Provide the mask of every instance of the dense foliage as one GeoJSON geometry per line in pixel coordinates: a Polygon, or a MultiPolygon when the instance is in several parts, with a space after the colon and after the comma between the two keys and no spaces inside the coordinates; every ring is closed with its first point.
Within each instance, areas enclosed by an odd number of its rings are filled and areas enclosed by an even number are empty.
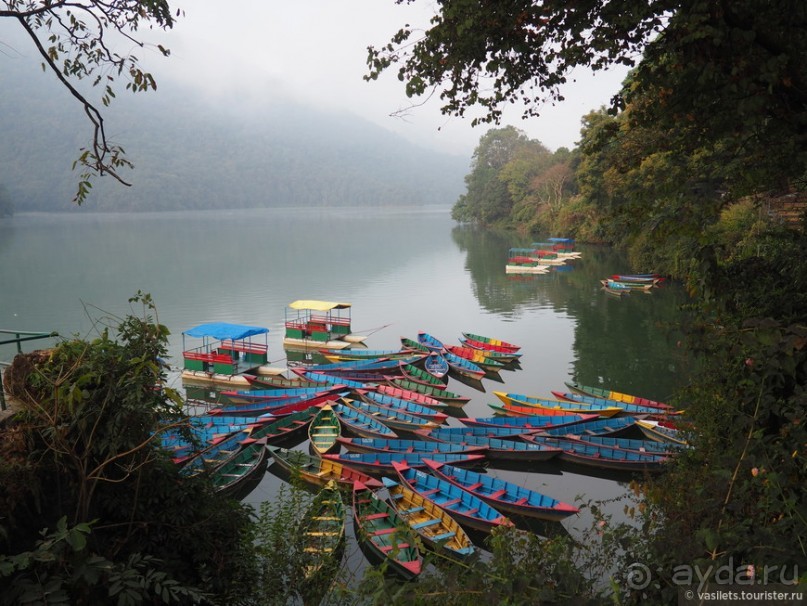
{"type": "Polygon", "coordinates": [[[165,355],[167,331],[146,313],[154,309],[148,295],[133,298],[143,304],[144,315],[127,317],[117,323],[117,341],[105,326],[94,341],[69,339],[49,351],[17,357],[5,376],[6,388],[20,404],[15,420],[2,426],[3,457],[0,461],[0,503],[4,514],[0,524],[0,601],[7,603],[99,604],[114,601],[123,604],[156,600],[172,603],[232,600],[240,583],[253,574],[250,543],[251,529],[248,509],[213,492],[208,479],[180,477],[178,468],[158,446],[155,435],[171,419],[181,420],[178,396],[162,386],[162,369],[158,360],[165,355]]]}

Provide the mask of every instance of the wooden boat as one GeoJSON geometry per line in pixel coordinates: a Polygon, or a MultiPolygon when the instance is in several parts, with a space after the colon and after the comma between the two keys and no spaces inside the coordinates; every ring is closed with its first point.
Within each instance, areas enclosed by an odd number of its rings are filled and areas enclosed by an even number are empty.
{"type": "Polygon", "coordinates": [[[413,356],[413,352],[408,350],[399,350],[357,349],[320,349],[318,353],[322,355],[331,362],[356,361],[362,360],[367,361],[375,361],[381,359],[409,358],[413,356]]]}
{"type": "Polygon", "coordinates": [[[348,392],[344,390],[338,391],[327,389],[314,396],[304,395],[294,396],[278,401],[258,402],[247,404],[238,404],[226,405],[207,411],[212,415],[233,415],[233,416],[270,414],[277,418],[315,406],[321,406],[337,399],[348,392]]]}
{"type": "Polygon", "coordinates": [[[393,376],[400,373],[400,363],[412,363],[420,358],[409,357],[404,359],[360,360],[351,360],[329,364],[318,364],[306,368],[311,373],[320,373],[339,378],[355,381],[369,382],[384,381],[386,376],[393,376]]]}
{"type": "Polygon", "coordinates": [[[360,482],[355,482],[353,490],[353,503],[354,529],[358,541],[367,547],[381,562],[386,561],[390,569],[394,571],[406,580],[414,579],[422,572],[423,558],[417,547],[415,534],[404,519],[400,517],[394,508],[385,501],[378,498],[370,489],[360,482]]]}
{"type": "Polygon", "coordinates": [[[343,399],[343,401],[333,406],[334,411],[338,416],[343,428],[347,431],[359,437],[382,438],[399,438],[398,434],[392,429],[383,423],[371,416],[370,416],[347,404],[347,399],[343,399]]]}
{"type": "Polygon", "coordinates": [[[621,417],[602,418],[598,418],[569,425],[545,428],[538,432],[538,435],[547,435],[557,437],[564,437],[568,435],[579,436],[597,435],[608,436],[615,436],[629,433],[633,431],[636,425],[636,419],[629,416],[619,416],[621,417]]]}
{"type": "Polygon", "coordinates": [[[428,385],[404,379],[397,379],[388,379],[388,383],[393,386],[420,393],[432,398],[452,407],[462,407],[472,398],[437,387],[433,385],[428,385]]]}
{"type": "Polygon", "coordinates": [[[446,345],[446,349],[450,352],[470,360],[478,364],[480,360],[485,363],[498,364],[505,366],[511,365],[519,360],[522,354],[511,352],[500,352],[470,347],[465,345],[461,346],[446,345]]]}
{"type": "MultiPolygon", "coordinates": [[[[342,400],[350,407],[363,414],[376,420],[396,432],[412,432],[418,429],[430,428],[439,426],[443,421],[436,422],[429,419],[392,408],[373,404],[357,399],[346,399],[342,400]]],[[[369,436],[372,437],[382,437],[380,436],[369,436]]]]}
{"type": "Polygon", "coordinates": [[[426,459],[425,464],[433,474],[473,494],[503,512],[552,521],[559,521],[579,512],[578,508],[522,486],[488,475],[426,459]]]}
{"type": "Polygon", "coordinates": [[[489,349],[492,351],[503,351],[516,352],[520,350],[521,346],[508,342],[502,340],[468,332],[463,332],[462,334],[465,339],[469,342],[469,346],[479,345],[482,349],[489,349]],[[475,345],[470,345],[471,342],[475,345]]]}
{"type": "Polygon", "coordinates": [[[352,389],[366,389],[368,381],[359,381],[343,377],[323,373],[315,372],[309,369],[300,367],[293,367],[292,371],[309,379],[314,380],[320,383],[337,386],[343,386],[352,389]]]}
{"type": "Polygon", "coordinates": [[[448,446],[461,447],[466,449],[477,448],[484,448],[484,454],[490,460],[520,462],[533,462],[550,460],[560,453],[560,449],[544,445],[524,441],[516,434],[501,438],[497,437],[459,433],[457,432],[441,433],[441,430],[435,430],[429,435],[432,439],[444,441],[438,443],[448,446]]]}
{"type": "Polygon", "coordinates": [[[682,411],[677,411],[669,407],[647,406],[627,403],[622,401],[585,395],[573,392],[566,392],[552,391],[552,394],[557,398],[564,401],[587,404],[594,406],[615,406],[623,409],[628,413],[636,415],[668,415],[672,416],[682,414],[682,411]]]}
{"type": "Polygon", "coordinates": [[[450,353],[469,361],[475,364],[484,370],[493,371],[497,371],[507,366],[512,360],[512,358],[500,359],[496,358],[490,354],[476,349],[450,345],[446,345],[446,350],[450,353]]]}
{"type": "Polygon", "coordinates": [[[254,443],[244,447],[234,456],[225,460],[222,464],[214,468],[210,475],[215,491],[230,494],[234,494],[251,479],[264,472],[268,455],[264,444],[254,443]]]}
{"type": "Polygon", "coordinates": [[[604,279],[600,281],[603,286],[607,288],[621,289],[625,288],[632,290],[648,291],[653,288],[654,284],[652,283],[638,283],[617,281],[610,279],[604,279]]]}
{"type": "Polygon", "coordinates": [[[427,354],[432,353],[430,349],[416,340],[405,337],[400,337],[403,351],[409,351],[427,354]]]}
{"type": "Polygon", "coordinates": [[[647,283],[658,284],[663,278],[658,274],[615,274],[610,276],[610,279],[620,282],[645,284],[647,283]]]}
{"type": "Polygon", "coordinates": [[[267,424],[249,428],[244,442],[249,443],[259,441],[264,444],[270,444],[295,440],[302,440],[310,424],[319,412],[320,408],[316,406],[310,406],[300,411],[292,413],[267,424]]]}
{"type": "Polygon", "coordinates": [[[442,378],[438,378],[432,375],[423,369],[411,364],[401,363],[400,368],[402,378],[410,381],[434,387],[440,389],[445,389],[446,385],[446,381],[442,378]]]}
{"type": "Polygon", "coordinates": [[[417,334],[417,342],[424,346],[433,352],[442,353],[444,349],[444,345],[443,342],[432,335],[422,331],[417,334]]]}
{"type": "MultiPolygon", "coordinates": [[[[356,392],[363,401],[369,404],[421,417],[432,421],[439,424],[443,423],[447,420],[447,415],[428,406],[422,405],[410,400],[403,398],[381,393],[375,390],[369,391],[363,390],[356,392]]],[[[444,409],[446,405],[441,405],[444,409]]]]}
{"type": "Polygon", "coordinates": [[[283,375],[265,375],[244,373],[242,376],[246,379],[252,388],[259,389],[282,389],[306,387],[320,387],[325,384],[310,380],[298,375],[291,377],[287,377],[283,375]]]}
{"type": "Polygon", "coordinates": [[[290,473],[298,476],[303,480],[315,486],[326,486],[328,482],[333,481],[342,489],[352,490],[354,482],[359,481],[370,488],[380,488],[382,485],[380,481],[354,468],[345,466],[336,461],[311,455],[299,450],[290,450],[270,445],[266,447],[275,462],[281,467],[290,473]]]}
{"type": "Polygon", "coordinates": [[[650,420],[635,421],[638,428],[650,439],[665,442],[670,442],[675,444],[688,446],[688,442],[683,432],[671,424],[659,421],[650,420]]]}
{"type": "Polygon", "coordinates": [[[559,400],[540,398],[523,394],[509,393],[495,391],[494,393],[504,404],[505,414],[512,414],[529,415],[529,408],[536,410],[533,414],[541,414],[545,412],[561,411],[570,414],[595,414],[599,416],[609,417],[627,413],[623,408],[616,406],[597,406],[580,402],[571,402],[559,400]]]}
{"type": "Polygon", "coordinates": [[[335,481],[330,481],[317,495],[309,507],[299,527],[302,547],[304,576],[304,587],[312,586],[321,589],[338,571],[346,540],[346,508],[339,488],[335,481]]]}
{"type": "Polygon", "coordinates": [[[614,283],[612,284],[603,284],[602,289],[608,294],[618,297],[629,295],[631,293],[631,289],[624,285],[614,283]]]}
{"type": "Polygon", "coordinates": [[[323,458],[329,459],[371,475],[381,475],[394,473],[393,463],[405,463],[412,468],[424,468],[424,458],[428,457],[440,462],[448,463],[458,466],[480,466],[484,461],[486,455],[473,453],[438,453],[424,454],[388,451],[390,452],[354,452],[325,454],[323,458]]]}
{"type": "Polygon", "coordinates": [[[316,350],[323,349],[345,349],[365,340],[366,336],[352,334],[351,329],[351,304],[347,303],[310,300],[298,300],[289,304],[286,310],[285,325],[285,333],[283,345],[287,349],[316,350]]]}
{"type": "Polygon", "coordinates": [[[605,446],[627,450],[672,456],[680,452],[682,445],[669,442],[661,442],[650,439],[633,439],[621,437],[587,435],[578,437],[581,441],[594,444],[601,446],[605,446]]]}
{"type": "Polygon", "coordinates": [[[548,265],[540,262],[536,260],[531,262],[523,262],[519,263],[512,259],[510,259],[505,265],[505,274],[544,274],[549,273],[550,269],[548,265]]]}
{"type": "Polygon", "coordinates": [[[362,438],[353,438],[339,437],[338,442],[350,452],[362,452],[366,453],[377,452],[394,452],[413,453],[423,455],[445,454],[449,453],[458,454],[486,454],[487,446],[469,446],[446,442],[440,442],[429,440],[362,438]]]}
{"type": "Polygon", "coordinates": [[[306,396],[311,397],[338,390],[341,387],[333,386],[311,386],[305,387],[266,389],[236,390],[225,390],[220,392],[220,395],[227,399],[231,404],[268,403],[279,403],[283,400],[293,401],[300,396],[306,396]]]}
{"type": "Polygon", "coordinates": [[[181,466],[180,474],[191,476],[214,469],[237,455],[247,443],[248,430],[236,432],[218,443],[199,450],[192,450],[184,456],[173,460],[181,466]]]}
{"type": "Polygon", "coordinates": [[[603,388],[582,385],[576,382],[569,381],[564,384],[572,391],[584,395],[602,398],[637,405],[672,410],[674,407],[666,403],[652,400],[603,388]]]}
{"type": "Polygon", "coordinates": [[[424,369],[430,374],[438,378],[443,378],[449,371],[449,365],[446,359],[440,354],[436,352],[430,352],[424,360],[424,369]]]}
{"type": "Polygon", "coordinates": [[[338,417],[331,406],[327,404],[320,408],[308,427],[308,435],[311,446],[316,454],[321,455],[326,454],[335,450],[339,447],[338,439],[341,433],[341,424],[338,417]]]}
{"type": "Polygon", "coordinates": [[[393,384],[384,383],[373,386],[374,391],[380,394],[410,401],[432,409],[439,410],[448,408],[447,404],[435,398],[431,397],[424,393],[403,388],[393,384]]]}
{"type": "Polygon", "coordinates": [[[566,439],[533,435],[526,435],[522,439],[560,448],[562,452],[558,456],[562,459],[578,464],[611,470],[640,472],[645,471],[660,471],[669,460],[669,456],[650,453],[643,453],[593,444],[584,442],[578,439],[566,439]]]}
{"type": "Polygon", "coordinates": [[[447,481],[419,469],[415,469],[404,463],[395,463],[393,466],[398,476],[400,483],[424,498],[432,502],[445,511],[460,523],[472,528],[486,532],[490,532],[495,528],[506,526],[513,526],[512,522],[493,507],[473,494],[447,481]]]}
{"type": "Polygon", "coordinates": [[[442,355],[448,363],[451,370],[466,378],[479,381],[487,375],[486,370],[474,363],[449,352],[445,351],[442,355]]]}
{"type": "Polygon", "coordinates": [[[523,432],[532,432],[553,427],[565,427],[572,426],[578,423],[595,419],[598,415],[582,415],[578,414],[558,415],[544,415],[539,414],[530,416],[519,416],[511,417],[505,416],[466,418],[461,418],[460,422],[467,426],[482,426],[517,429],[523,432]]]}
{"type": "Polygon", "coordinates": [[[426,440],[449,442],[461,442],[468,436],[488,437],[492,438],[513,439],[525,433],[532,433],[537,431],[541,428],[526,428],[519,426],[501,426],[482,425],[478,426],[441,427],[428,430],[419,430],[413,433],[417,436],[426,440]]]}
{"type": "Polygon", "coordinates": [[[461,525],[443,509],[406,486],[387,477],[381,478],[388,492],[390,503],[399,515],[421,538],[425,546],[438,553],[461,560],[470,557],[475,551],[475,546],[461,525]]]}

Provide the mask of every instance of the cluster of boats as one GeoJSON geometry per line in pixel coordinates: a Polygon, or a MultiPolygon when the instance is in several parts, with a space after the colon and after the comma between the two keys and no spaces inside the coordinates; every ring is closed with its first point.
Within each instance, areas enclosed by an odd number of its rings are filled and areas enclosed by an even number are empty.
{"type": "Polygon", "coordinates": [[[529,248],[509,248],[508,257],[505,269],[507,274],[539,274],[548,273],[552,267],[565,265],[568,261],[580,258],[581,253],[574,250],[574,240],[570,238],[549,238],[548,242],[533,242],[529,248]]]}
{"type": "MultiPolygon", "coordinates": [[[[501,402],[490,417],[462,417],[462,408],[470,398],[448,391],[448,377],[479,380],[504,368],[518,368],[521,354],[518,345],[472,333],[463,333],[456,347],[422,331],[413,339],[401,337],[401,348],[382,350],[320,347],[316,353],[327,361],[292,364],[290,375],[261,372],[262,348],[235,338],[231,331],[207,351],[215,355],[255,355],[253,372],[241,374],[247,386],[235,384],[219,393],[221,400],[217,406],[189,419],[183,427],[167,427],[160,439],[185,474],[209,473],[217,489],[234,493],[262,476],[269,459],[287,472],[321,491],[306,519],[307,554],[323,558],[332,557],[344,539],[345,518],[349,495],[357,539],[376,559],[384,560],[404,578],[415,578],[423,568],[420,544],[462,560],[476,550],[467,531],[485,532],[529,518],[557,522],[577,513],[577,507],[532,489],[488,474],[484,468],[509,462],[530,464],[554,459],[612,470],[645,473],[659,470],[686,445],[686,436],[675,423],[680,413],[667,404],[569,382],[550,399],[506,392],[494,392],[501,402]],[[308,439],[308,452],[293,448],[308,439]],[[456,417],[460,425],[449,426],[448,417],[456,417]]],[[[314,561],[309,570],[320,569],[314,561]]]]}
{"type": "Polygon", "coordinates": [[[617,296],[621,296],[629,294],[634,291],[647,292],[660,284],[664,279],[661,275],[653,273],[648,273],[644,274],[615,274],[600,281],[605,291],[610,294],[617,296]]]}

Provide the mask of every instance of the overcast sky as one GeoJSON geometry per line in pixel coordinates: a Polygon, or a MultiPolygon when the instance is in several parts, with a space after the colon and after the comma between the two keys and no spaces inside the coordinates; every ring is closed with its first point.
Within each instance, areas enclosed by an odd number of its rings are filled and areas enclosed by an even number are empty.
{"type": "MultiPolygon", "coordinates": [[[[402,118],[389,115],[412,104],[392,69],[377,81],[365,82],[367,45],[383,46],[398,29],[407,23],[425,28],[434,11],[432,0],[418,0],[411,5],[398,5],[392,0],[232,0],[171,0],[171,7],[184,10],[172,31],[141,31],[135,35],[170,48],[172,56],[164,59],[155,49],[145,50],[133,46],[130,52],[140,57],[143,69],[152,73],[161,88],[192,86],[231,112],[234,104],[244,103],[254,107],[271,103],[273,96],[281,95],[318,108],[351,111],[422,146],[469,157],[490,124],[471,128],[470,119],[442,116],[437,98],[413,108],[402,118]]],[[[522,121],[519,107],[511,106],[502,123],[516,126],[551,149],[574,146],[579,139],[582,116],[608,103],[626,74],[625,67],[593,75],[582,70],[564,90],[565,100],[557,105],[545,107],[540,117],[522,121]]],[[[0,58],[19,59],[18,52],[39,64],[34,46],[23,41],[11,47],[0,45],[0,58]]],[[[0,43],[9,41],[9,33],[25,40],[17,23],[6,19],[0,25],[0,43]]],[[[114,112],[114,104],[106,112],[114,112]]]]}
{"type": "MultiPolygon", "coordinates": [[[[186,11],[173,30],[160,36],[173,53],[168,60],[150,59],[148,67],[159,81],[169,75],[210,92],[228,91],[258,103],[267,91],[282,92],[311,105],[352,111],[423,146],[470,156],[479,139],[490,126],[470,127],[470,120],[443,116],[439,111],[439,98],[411,110],[405,119],[389,115],[412,104],[392,71],[378,81],[365,82],[367,45],[383,45],[403,24],[426,26],[433,11],[431,0],[419,0],[412,5],[396,5],[393,0],[300,0],[293,2],[270,0],[232,0],[226,3],[210,0],[179,0],[171,4],[186,11]]],[[[505,120],[553,150],[561,146],[572,147],[579,138],[581,116],[609,102],[627,72],[622,70],[608,72],[575,74],[577,82],[568,86],[562,104],[545,108],[540,118],[522,121],[520,111],[513,111],[505,120]]]]}

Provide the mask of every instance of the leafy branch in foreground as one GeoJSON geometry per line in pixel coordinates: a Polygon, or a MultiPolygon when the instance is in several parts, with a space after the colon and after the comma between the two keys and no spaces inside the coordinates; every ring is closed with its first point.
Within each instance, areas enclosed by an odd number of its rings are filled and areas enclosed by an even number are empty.
{"type": "MultiPolygon", "coordinates": [[[[132,54],[120,54],[114,50],[110,39],[143,48],[147,45],[134,34],[143,26],[167,29],[173,27],[174,18],[167,0],[113,0],[109,2],[86,0],[82,2],[33,0],[4,0],[0,5],[0,17],[15,19],[30,38],[42,59],[42,70],[51,70],[82,107],[93,128],[92,140],[88,148],[83,148],[73,167],[84,167],[73,201],[80,205],[86,198],[92,186],[91,179],[94,175],[110,175],[124,185],[130,185],[120,174],[120,170],[133,167],[122,148],[108,140],[101,111],[73,81],[92,77],[92,87],[102,86],[101,104],[106,107],[116,95],[114,88],[117,78],[126,79],[126,89],[134,93],[156,89],[156,82],[151,74],[142,70],[139,58],[132,54]]],[[[160,45],[156,45],[158,52],[167,57],[171,51],[160,45]]]]}

